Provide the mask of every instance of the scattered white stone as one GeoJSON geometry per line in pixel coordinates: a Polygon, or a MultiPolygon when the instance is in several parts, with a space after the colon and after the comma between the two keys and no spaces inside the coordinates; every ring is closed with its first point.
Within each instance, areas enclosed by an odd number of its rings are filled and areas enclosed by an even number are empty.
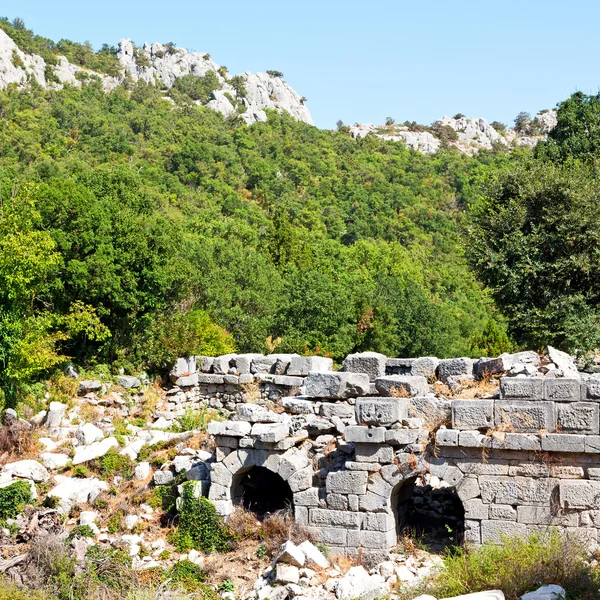
{"type": "Polygon", "coordinates": [[[112,448],[117,448],[119,445],[117,440],[112,436],[86,446],[81,446],[76,448],[73,463],[75,465],[87,462],[96,458],[102,457],[112,448]]]}
{"type": "Polygon", "coordinates": [[[330,562],[318,548],[308,540],[307,540],[298,545],[299,549],[303,552],[306,558],[306,565],[315,568],[322,569],[326,569],[330,567],[330,562]]]}
{"type": "Polygon", "coordinates": [[[124,518],[124,522],[126,529],[131,530],[136,526],[140,519],[138,515],[128,515],[124,518]]]}
{"type": "Polygon", "coordinates": [[[135,479],[140,480],[144,480],[150,475],[151,471],[150,462],[142,462],[137,464],[135,468],[134,475],[135,479]]]}
{"type": "Polygon", "coordinates": [[[109,490],[106,482],[93,478],[89,479],[73,478],[58,476],[54,478],[59,481],[58,485],[50,491],[48,495],[56,497],[59,499],[58,511],[68,513],[74,504],[79,504],[92,503],[101,492],[109,490]]]}
{"type": "Polygon", "coordinates": [[[63,419],[66,412],[67,406],[64,404],[57,402],[51,402],[46,417],[45,423],[47,427],[52,428],[56,427],[60,427],[63,419]]]}
{"type": "Polygon", "coordinates": [[[104,432],[92,423],[87,423],[80,427],[76,433],[76,437],[81,444],[86,445],[92,444],[92,443],[104,439],[104,432]]]}
{"type": "Polygon", "coordinates": [[[553,584],[543,586],[534,591],[525,594],[521,596],[521,600],[563,600],[566,596],[566,591],[560,586],[553,584]]]}
{"type": "Polygon", "coordinates": [[[339,581],[336,588],[336,597],[340,600],[372,600],[385,596],[389,591],[389,587],[381,575],[378,574],[370,575],[363,566],[357,566],[351,568],[339,581]]]}
{"type": "Polygon", "coordinates": [[[47,469],[37,461],[27,459],[5,465],[3,470],[12,477],[16,477],[31,480],[37,482],[44,482],[50,480],[50,475],[47,469]]]}
{"type": "Polygon", "coordinates": [[[289,540],[283,543],[273,561],[273,564],[282,563],[292,565],[296,567],[303,567],[306,561],[306,557],[303,551],[291,541],[289,540]]]}
{"type": "Polygon", "coordinates": [[[69,456],[65,454],[47,452],[40,455],[40,459],[45,466],[50,469],[55,470],[60,469],[65,467],[69,464],[71,460],[69,456]]]}
{"type": "Polygon", "coordinates": [[[51,439],[46,437],[43,437],[38,439],[38,441],[44,448],[47,452],[51,452],[55,450],[58,446],[55,441],[51,439]]]}
{"type": "Polygon", "coordinates": [[[443,599],[441,600],[505,600],[504,593],[500,590],[492,590],[470,594],[462,595],[455,597],[443,599]]]}
{"type": "Polygon", "coordinates": [[[298,567],[288,564],[279,563],[275,566],[274,573],[274,582],[282,584],[298,584],[300,578],[299,571],[298,567]]]}

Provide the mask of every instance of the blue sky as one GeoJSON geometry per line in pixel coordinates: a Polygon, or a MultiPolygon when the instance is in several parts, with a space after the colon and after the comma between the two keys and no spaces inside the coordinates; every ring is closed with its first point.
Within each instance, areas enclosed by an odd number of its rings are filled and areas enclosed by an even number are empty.
{"type": "Polygon", "coordinates": [[[596,94],[600,85],[600,2],[587,0],[557,1],[519,0],[488,1],[448,0],[395,1],[281,0],[143,1],[5,0],[0,11],[9,18],[20,17],[38,34],[54,39],[89,40],[97,49],[104,41],[115,45],[120,37],[130,37],[139,45],[146,41],[174,42],[179,46],[210,53],[215,62],[227,66],[230,73],[278,69],[298,92],[308,98],[308,105],[317,126],[334,128],[336,121],[382,123],[388,115],[399,121],[410,120],[426,123],[458,112],[511,123],[518,112],[550,108],[576,90],[596,94]]]}

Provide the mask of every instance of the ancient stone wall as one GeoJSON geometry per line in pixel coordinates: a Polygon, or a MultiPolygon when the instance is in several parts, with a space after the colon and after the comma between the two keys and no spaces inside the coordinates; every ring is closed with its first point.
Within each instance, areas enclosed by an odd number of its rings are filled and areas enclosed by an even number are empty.
{"type": "Polygon", "coordinates": [[[255,469],[267,469],[289,485],[295,518],[333,550],[358,555],[367,560],[381,560],[395,544],[406,521],[415,483],[456,492],[465,514],[458,533],[470,544],[501,540],[501,535],[523,534],[551,526],[579,534],[591,545],[596,544],[600,517],[600,379],[579,374],[571,363],[540,363],[524,356],[482,360],[390,359],[372,352],[348,356],[343,371],[333,371],[330,360],[319,357],[241,355],[198,360],[201,370],[182,364],[171,376],[184,398],[202,385],[235,385],[233,377],[238,378],[226,408],[236,412],[229,420],[208,424],[217,444],[216,462],[211,463],[209,497],[224,516],[232,513],[236,503],[244,503],[244,478],[255,469]],[[249,402],[240,386],[258,382],[260,393],[249,402]],[[499,390],[491,389],[489,376],[498,375],[499,390]],[[461,398],[444,397],[440,389],[460,393],[461,398]]]}

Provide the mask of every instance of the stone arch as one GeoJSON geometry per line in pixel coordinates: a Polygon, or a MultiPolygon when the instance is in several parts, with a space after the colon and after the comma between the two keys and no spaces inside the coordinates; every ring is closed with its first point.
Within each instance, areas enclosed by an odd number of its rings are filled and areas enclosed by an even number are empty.
{"type": "Polygon", "coordinates": [[[259,466],[251,466],[240,469],[232,478],[231,493],[231,500],[234,506],[242,506],[260,516],[282,510],[294,510],[293,493],[288,483],[277,473],[265,467],[259,466]]]}
{"type": "Polygon", "coordinates": [[[465,520],[465,508],[455,486],[449,485],[434,486],[415,474],[395,485],[390,496],[390,505],[394,521],[396,538],[399,539],[404,531],[409,531],[440,544],[440,546],[459,545],[464,540],[465,520]]]}
{"type": "Polygon", "coordinates": [[[261,485],[267,485],[269,480],[282,482],[281,489],[289,488],[296,517],[308,510],[304,507],[318,504],[318,489],[312,486],[314,474],[312,465],[307,454],[294,447],[286,451],[255,449],[232,449],[223,459],[211,464],[209,498],[214,502],[219,513],[226,516],[232,513],[241,496],[241,491],[248,474],[254,469],[263,469],[272,474],[261,478],[261,485]]]}

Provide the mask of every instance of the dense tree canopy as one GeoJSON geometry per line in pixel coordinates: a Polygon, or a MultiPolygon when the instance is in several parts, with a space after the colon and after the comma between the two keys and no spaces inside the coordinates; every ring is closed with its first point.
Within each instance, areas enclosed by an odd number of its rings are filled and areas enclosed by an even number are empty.
{"type": "MultiPolygon", "coordinates": [[[[131,369],[157,361],[151,350],[168,327],[190,327],[172,315],[203,313],[233,336],[232,343],[241,351],[264,351],[267,338],[280,339],[278,350],[327,353],[338,359],[355,350],[376,349],[391,355],[436,354],[443,357],[477,352],[473,345],[494,312],[490,301],[469,270],[460,245],[462,212],[492,157],[469,158],[449,151],[426,157],[393,143],[370,137],[357,141],[340,132],[322,131],[284,115],[270,114],[268,122],[248,127],[184,100],[186,86],[172,104],[154,86],[141,83],[105,94],[94,80],[82,88],[54,91],[10,89],[0,94],[0,181],[5,214],[20,211],[8,201],[35,188],[35,217],[28,226],[36,243],[25,244],[41,263],[35,292],[28,292],[29,311],[67,316],[76,302],[91,308],[111,335],[94,336],[77,333],[57,339],[57,349],[81,363],[105,361],[131,369]]],[[[2,297],[2,310],[8,310],[10,299],[2,297]]],[[[206,329],[206,318],[193,320],[206,329]]],[[[3,341],[13,334],[2,330],[3,341]]]]}

